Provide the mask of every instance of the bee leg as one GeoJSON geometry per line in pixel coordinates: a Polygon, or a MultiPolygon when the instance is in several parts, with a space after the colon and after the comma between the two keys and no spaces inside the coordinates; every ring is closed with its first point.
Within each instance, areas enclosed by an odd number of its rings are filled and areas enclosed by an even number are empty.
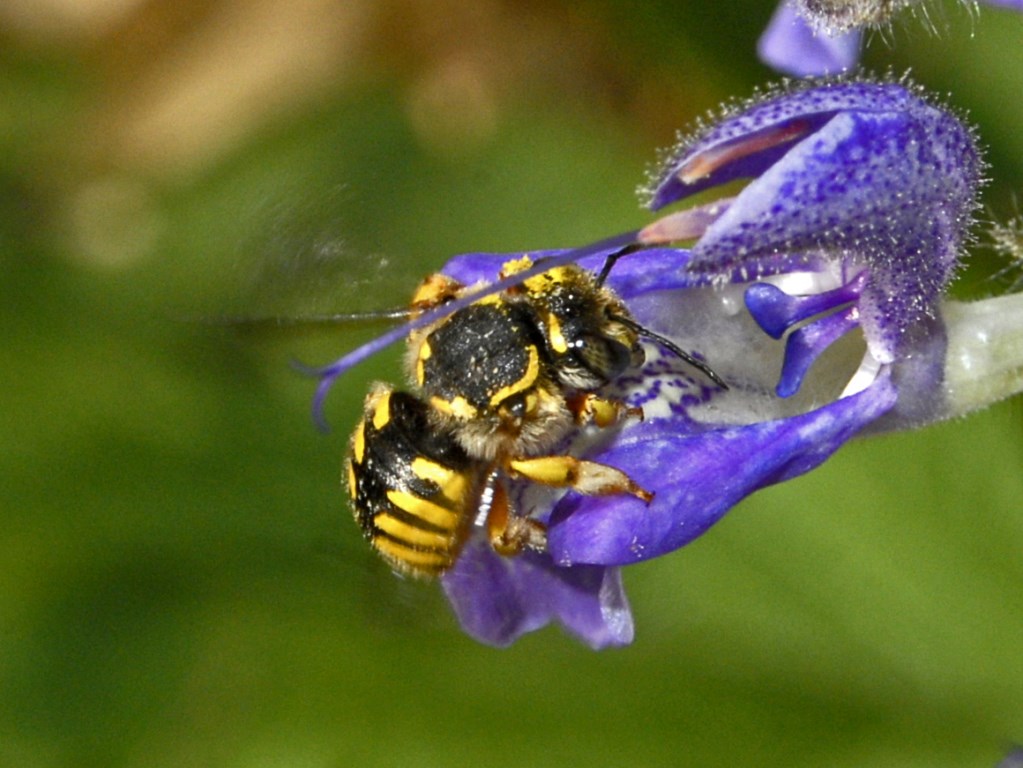
{"type": "Polygon", "coordinates": [[[607,427],[629,418],[643,419],[643,412],[641,407],[631,407],[620,401],[603,398],[593,393],[579,393],[568,398],[566,403],[574,415],[578,425],[593,424],[602,428],[607,427]]]}
{"type": "Polygon", "coordinates": [[[570,456],[546,456],[544,457],[510,459],[507,463],[507,470],[511,475],[524,477],[538,483],[548,486],[570,488],[582,494],[596,496],[622,494],[629,494],[637,497],[649,504],[653,498],[653,494],[638,486],[627,474],[613,467],[595,462],[577,459],[570,456]]]}
{"type": "Polygon", "coordinates": [[[492,548],[499,554],[505,556],[513,556],[518,554],[525,548],[541,551],[546,550],[546,527],[540,522],[527,517],[516,515],[512,510],[505,484],[496,476],[493,480],[490,508],[487,517],[487,532],[492,548]]]}

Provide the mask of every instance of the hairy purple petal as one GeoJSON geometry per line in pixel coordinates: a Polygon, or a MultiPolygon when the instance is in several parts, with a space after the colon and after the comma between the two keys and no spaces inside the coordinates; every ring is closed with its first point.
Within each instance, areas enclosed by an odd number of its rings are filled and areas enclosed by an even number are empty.
{"type": "Polygon", "coordinates": [[[817,31],[789,5],[783,2],[777,9],[768,26],[758,42],[757,51],[762,61],[780,72],[801,77],[814,75],[837,74],[848,70],[855,66],[858,60],[862,35],[856,30],[833,36],[817,31]]]}
{"type": "Polygon", "coordinates": [[[756,176],[694,246],[691,268],[724,273],[743,267],[755,277],[761,264],[780,253],[823,252],[871,268],[861,304],[863,324],[872,353],[882,362],[891,362],[913,325],[928,314],[954,272],[960,248],[970,224],[984,168],[970,130],[948,112],[930,105],[904,84],[836,81],[798,89],[753,105],[686,144],[668,164],[653,192],[652,207],[660,207],[702,189],[752,172],[756,176]],[[712,161],[709,174],[688,184],[685,170],[699,165],[701,156],[724,157],[725,162],[712,161]],[[798,136],[792,143],[769,143],[764,151],[744,152],[744,143],[759,147],[765,134],[787,136],[786,127],[798,136]]]}
{"type": "Polygon", "coordinates": [[[682,139],[670,157],[665,159],[651,187],[649,207],[656,210],[706,189],[740,178],[757,176],[786,155],[791,145],[827,124],[838,113],[852,111],[864,113],[902,111],[915,99],[904,85],[835,80],[800,84],[790,91],[771,91],[764,97],[729,107],[721,118],[706,130],[682,139]],[[716,166],[711,174],[686,182],[679,174],[700,157],[742,146],[771,133],[779,135],[779,140],[755,152],[736,154],[735,160],[716,166]],[[782,141],[788,135],[789,143],[782,141]]]}
{"type": "Polygon", "coordinates": [[[555,620],[594,649],[628,644],[633,640],[634,629],[631,612],[622,586],[619,569],[596,566],[584,566],[566,569],[554,567],[549,556],[528,552],[513,558],[500,557],[481,536],[469,542],[452,569],[442,576],[442,585],[463,629],[479,641],[498,647],[508,646],[523,634],[536,630],[555,620]]]}
{"type": "Polygon", "coordinates": [[[628,468],[633,480],[657,494],[649,507],[636,499],[618,496],[587,499],[569,495],[554,508],[549,529],[549,550],[556,563],[622,565],[666,554],[696,539],[743,498],[761,488],[796,477],[818,466],[863,427],[882,415],[896,403],[896,391],[887,377],[882,377],[865,391],[801,416],[683,436],[670,420],[655,421],[626,433],[609,449],[593,457],[597,461],[628,468]]]}

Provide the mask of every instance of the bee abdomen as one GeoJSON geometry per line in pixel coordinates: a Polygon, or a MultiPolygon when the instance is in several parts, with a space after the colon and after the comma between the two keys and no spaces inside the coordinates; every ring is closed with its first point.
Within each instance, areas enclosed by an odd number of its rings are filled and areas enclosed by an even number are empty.
{"type": "Polygon", "coordinates": [[[454,562],[463,543],[473,514],[480,476],[479,465],[469,458],[449,434],[439,431],[428,422],[429,405],[412,395],[380,386],[375,389],[367,399],[363,418],[352,437],[347,465],[348,484],[356,518],[366,537],[395,571],[413,576],[428,577],[441,573],[454,562]]]}

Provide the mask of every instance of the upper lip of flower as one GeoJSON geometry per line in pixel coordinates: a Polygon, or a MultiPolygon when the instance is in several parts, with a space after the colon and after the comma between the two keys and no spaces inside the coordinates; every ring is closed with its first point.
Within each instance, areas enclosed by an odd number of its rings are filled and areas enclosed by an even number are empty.
{"type": "Polygon", "coordinates": [[[702,134],[684,140],[650,184],[650,206],[656,210],[703,190],[740,177],[754,178],[703,231],[695,245],[691,268],[723,275],[769,273],[814,256],[843,261],[870,273],[862,288],[862,323],[872,355],[881,362],[891,362],[915,325],[929,314],[953,274],[973,216],[984,169],[971,129],[946,110],[925,100],[918,89],[906,82],[836,80],[806,82],[788,92],[772,94],[727,116],[702,134]]]}

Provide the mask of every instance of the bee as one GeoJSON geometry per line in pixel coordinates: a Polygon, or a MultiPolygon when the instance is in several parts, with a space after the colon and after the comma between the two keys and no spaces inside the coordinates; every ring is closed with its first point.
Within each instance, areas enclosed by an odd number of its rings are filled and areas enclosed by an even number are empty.
{"type": "Polygon", "coordinates": [[[426,322],[407,327],[405,368],[412,391],[402,391],[377,383],[365,401],[364,413],[351,438],[344,469],[355,518],[368,541],[396,573],[421,578],[438,576],[453,565],[473,527],[483,527],[493,551],[510,557],[527,549],[543,551],[547,542],[545,525],[514,507],[507,484],[520,480],[589,495],[629,494],[649,503],[654,497],[620,469],[557,452],[558,446],[575,431],[591,425],[603,430],[643,416],[642,409],[600,394],[626,371],[644,363],[641,337],[655,341],[723,387],[727,386],[709,366],[634,320],[625,305],[604,283],[612,263],[625,249],[609,255],[599,276],[573,263],[535,262],[527,256],[504,263],[498,282],[487,289],[469,288],[439,273],[426,278],[412,298],[410,315],[426,322]]]}

